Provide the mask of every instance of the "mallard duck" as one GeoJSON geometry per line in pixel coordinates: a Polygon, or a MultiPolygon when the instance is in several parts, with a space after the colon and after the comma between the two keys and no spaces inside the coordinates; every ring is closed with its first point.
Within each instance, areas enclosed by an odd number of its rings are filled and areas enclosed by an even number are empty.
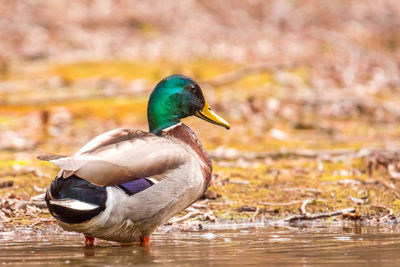
{"type": "Polygon", "coordinates": [[[160,81],[151,93],[148,104],[147,113],[149,132],[138,130],[122,128],[109,131],[94,138],[73,155],[69,156],[45,155],[37,158],[50,161],[62,169],[46,192],[45,201],[50,212],[64,230],[79,232],[85,235],[85,242],[88,247],[94,245],[94,238],[120,242],[134,242],[139,241],[143,244],[149,244],[151,233],[160,225],[164,223],[200,198],[209,186],[212,175],[212,164],[210,158],[193,131],[189,127],[182,123],[181,119],[193,115],[209,122],[229,129],[230,125],[222,118],[212,111],[204,97],[201,88],[193,79],[182,75],[172,75],[160,81]]]}

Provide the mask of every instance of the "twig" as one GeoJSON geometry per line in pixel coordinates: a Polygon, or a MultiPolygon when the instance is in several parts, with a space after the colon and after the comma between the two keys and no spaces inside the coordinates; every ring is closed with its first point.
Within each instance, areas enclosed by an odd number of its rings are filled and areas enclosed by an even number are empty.
{"type": "Polygon", "coordinates": [[[26,203],[29,205],[33,205],[39,208],[43,209],[47,208],[46,202],[44,201],[33,201],[26,203]]]}
{"type": "Polygon", "coordinates": [[[43,194],[40,194],[30,198],[31,201],[44,201],[45,193],[41,193],[43,194]]]}
{"type": "Polygon", "coordinates": [[[207,204],[209,201],[209,199],[203,199],[205,200],[200,200],[190,206],[196,209],[209,209],[209,206],[207,204]]]}
{"type": "Polygon", "coordinates": [[[40,194],[30,198],[30,201],[26,202],[27,205],[33,205],[40,208],[45,208],[47,207],[45,202],[44,199],[46,193],[41,193],[43,194],[40,194]]]}
{"type": "Polygon", "coordinates": [[[321,193],[322,191],[318,189],[312,188],[299,188],[295,187],[297,188],[281,188],[282,191],[290,191],[288,192],[297,191],[306,192],[317,193],[321,193]]]}
{"type": "Polygon", "coordinates": [[[344,185],[357,186],[363,184],[361,183],[363,182],[358,179],[343,179],[336,182],[336,183],[340,185],[344,185]]]}
{"type": "Polygon", "coordinates": [[[293,201],[284,203],[268,202],[258,202],[258,204],[268,206],[289,206],[296,205],[302,203],[302,201],[296,200],[297,201],[293,201]]]}
{"type": "Polygon", "coordinates": [[[400,195],[397,191],[397,189],[393,183],[388,183],[384,181],[373,180],[369,180],[363,181],[359,180],[363,183],[366,184],[370,184],[381,185],[386,188],[392,191],[396,198],[399,199],[400,199],[400,195]]]}
{"type": "Polygon", "coordinates": [[[314,199],[308,199],[304,200],[300,208],[300,211],[302,215],[306,215],[310,214],[306,211],[306,206],[310,203],[314,201],[314,199]]]}
{"type": "Polygon", "coordinates": [[[181,217],[172,218],[168,223],[172,224],[175,223],[181,222],[196,216],[204,214],[202,212],[198,211],[192,211],[181,217]]]}
{"type": "Polygon", "coordinates": [[[339,210],[331,212],[325,213],[300,215],[296,215],[290,216],[284,219],[283,220],[283,221],[291,223],[292,222],[300,220],[313,220],[323,218],[327,218],[335,216],[337,216],[349,213],[355,212],[355,209],[353,208],[349,208],[347,209],[339,210]]]}
{"type": "Polygon", "coordinates": [[[216,220],[217,219],[212,210],[209,211],[204,214],[205,219],[212,222],[215,222],[216,220]]]}
{"type": "MultiPolygon", "coordinates": [[[[294,205],[301,204],[305,201],[303,200],[297,200],[293,201],[280,203],[278,202],[258,202],[259,205],[272,206],[290,206],[294,205]]],[[[310,199],[313,201],[321,202],[326,201],[325,199],[310,199]]],[[[307,198],[306,200],[308,200],[307,198]]]]}
{"type": "Polygon", "coordinates": [[[45,192],[46,190],[46,188],[41,188],[34,184],[33,187],[35,191],[40,192],[45,192]]]}
{"type": "Polygon", "coordinates": [[[393,215],[393,210],[390,208],[386,206],[382,205],[374,204],[372,204],[368,206],[375,208],[382,209],[383,209],[388,211],[388,215],[393,215]]]}
{"type": "Polygon", "coordinates": [[[360,204],[358,205],[365,204],[367,200],[368,199],[356,198],[358,197],[349,196],[349,199],[353,201],[355,204],[360,204]]]}
{"type": "Polygon", "coordinates": [[[49,222],[54,221],[52,218],[50,219],[42,219],[33,223],[28,226],[31,227],[32,227],[41,223],[45,222],[49,222]]]}
{"type": "Polygon", "coordinates": [[[253,222],[254,222],[255,218],[258,214],[260,209],[259,208],[258,206],[256,209],[256,210],[253,215],[250,221],[253,222]]]}
{"type": "Polygon", "coordinates": [[[195,203],[191,205],[193,206],[191,207],[198,209],[207,209],[210,207],[208,205],[204,204],[199,204],[195,203]]]}

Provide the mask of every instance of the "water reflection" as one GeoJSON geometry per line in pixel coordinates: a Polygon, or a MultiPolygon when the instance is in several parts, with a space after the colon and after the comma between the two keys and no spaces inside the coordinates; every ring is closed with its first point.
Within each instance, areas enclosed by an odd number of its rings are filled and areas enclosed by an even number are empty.
{"type": "Polygon", "coordinates": [[[326,263],[342,264],[347,263],[367,265],[373,265],[386,263],[399,264],[400,238],[397,228],[348,227],[308,228],[293,228],[266,227],[262,228],[236,229],[221,229],[203,230],[195,232],[169,231],[161,231],[153,235],[151,247],[142,247],[137,245],[123,246],[116,243],[100,241],[95,248],[89,249],[83,248],[83,237],[79,235],[66,233],[62,234],[32,233],[28,231],[6,232],[0,233],[0,263],[5,264],[31,264],[82,265],[89,266],[102,265],[119,266],[132,264],[195,265],[258,264],[297,264],[310,265],[326,263]]]}

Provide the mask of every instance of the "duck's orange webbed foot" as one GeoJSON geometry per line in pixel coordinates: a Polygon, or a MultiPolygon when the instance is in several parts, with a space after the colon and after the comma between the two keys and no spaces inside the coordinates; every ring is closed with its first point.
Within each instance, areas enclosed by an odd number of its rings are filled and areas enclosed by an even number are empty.
{"type": "Polygon", "coordinates": [[[91,248],[95,246],[95,238],[93,237],[88,236],[84,235],[85,237],[85,247],[87,248],[91,248]]]}
{"type": "Polygon", "coordinates": [[[150,244],[150,237],[141,237],[140,240],[140,245],[145,246],[149,246],[150,244]]]}

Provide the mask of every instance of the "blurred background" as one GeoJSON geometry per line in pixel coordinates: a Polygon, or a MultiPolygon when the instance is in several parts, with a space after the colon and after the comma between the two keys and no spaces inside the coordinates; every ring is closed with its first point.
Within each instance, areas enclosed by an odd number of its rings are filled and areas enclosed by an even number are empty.
{"type": "Polygon", "coordinates": [[[173,73],[187,74],[200,82],[209,101],[233,123],[232,134],[200,122],[208,134],[203,136],[208,147],[226,145],[249,149],[276,149],[283,146],[318,147],[332,146],[397,145],[396,137],[400,133],[396,123],[400,115],[398,107],[400,44],[400,7],[396,1],[253,1],[165,1],[155,4],[149,1],[112,1],[108,0],[88,1],[27,1],[3,0],[0,4],[0,126],[2,130],[1,147],[13,146],[7,136],[17,135],[30,140],[24,145],[36,146],[40,140],[38,127],[58,140],[60,135],[79,137],[80,145],[97,132],[122,125],[146,129],[146,100],[151,90],[160,79],[173,73]]]}
{"type": "MultiPolygon", "coordinates": [[[[165,76],[175,73],[186,74],[198,81],[213,109],[232,124],[231,132],[194,118],[184,120],[196,133],[204,145],[214,156],[233,157],[245,152],[265,152],[303,150],[319,150],[398,149],[400,133],[400,76],[400,6],[396,0],[302,1],[279,0],[273,1],[254,0],[248,1],[233,0],[225,1],[204,0],[181,1],[65,0],[44,1],[0,0],[0,167],[3,171],[0,179],[14,181],[16,175],[27,174],[30,181],[18,179],[14,182],[29,194],[33,189],[23,187],[34,183],[45,188],[57,170],[53,167],[37,161],[34,156],[43,153],[72,153],[97,134],[118,127],[128,127],[147,130],[146,108],[149,95],[156,83],[165,76]],[[41,173],[36,167],[41,166],[51,173],[41,173]]],[[[231,164],[216,164],[217,175],[224,176],[223,168],[231,164]]],[[[314,162],[301,164],[321,172],[321,166],[314,162]]],[[[273,161],[267,159],[254,165],[269,168],[273,161]]],[[[247,168],[253,163],[238,161],[235,166],[247,168]]],[[[349,176],[364,173],[363,167],[360,172],[344,172],[349,176]]],[[[350,169],[348,163],[333,170],[350,169]]],[[[263,169],[262,175],[277,176],[263,169]]],[[[296,175],[307,176],[309,172],[300,171],[296,175]]]]}

